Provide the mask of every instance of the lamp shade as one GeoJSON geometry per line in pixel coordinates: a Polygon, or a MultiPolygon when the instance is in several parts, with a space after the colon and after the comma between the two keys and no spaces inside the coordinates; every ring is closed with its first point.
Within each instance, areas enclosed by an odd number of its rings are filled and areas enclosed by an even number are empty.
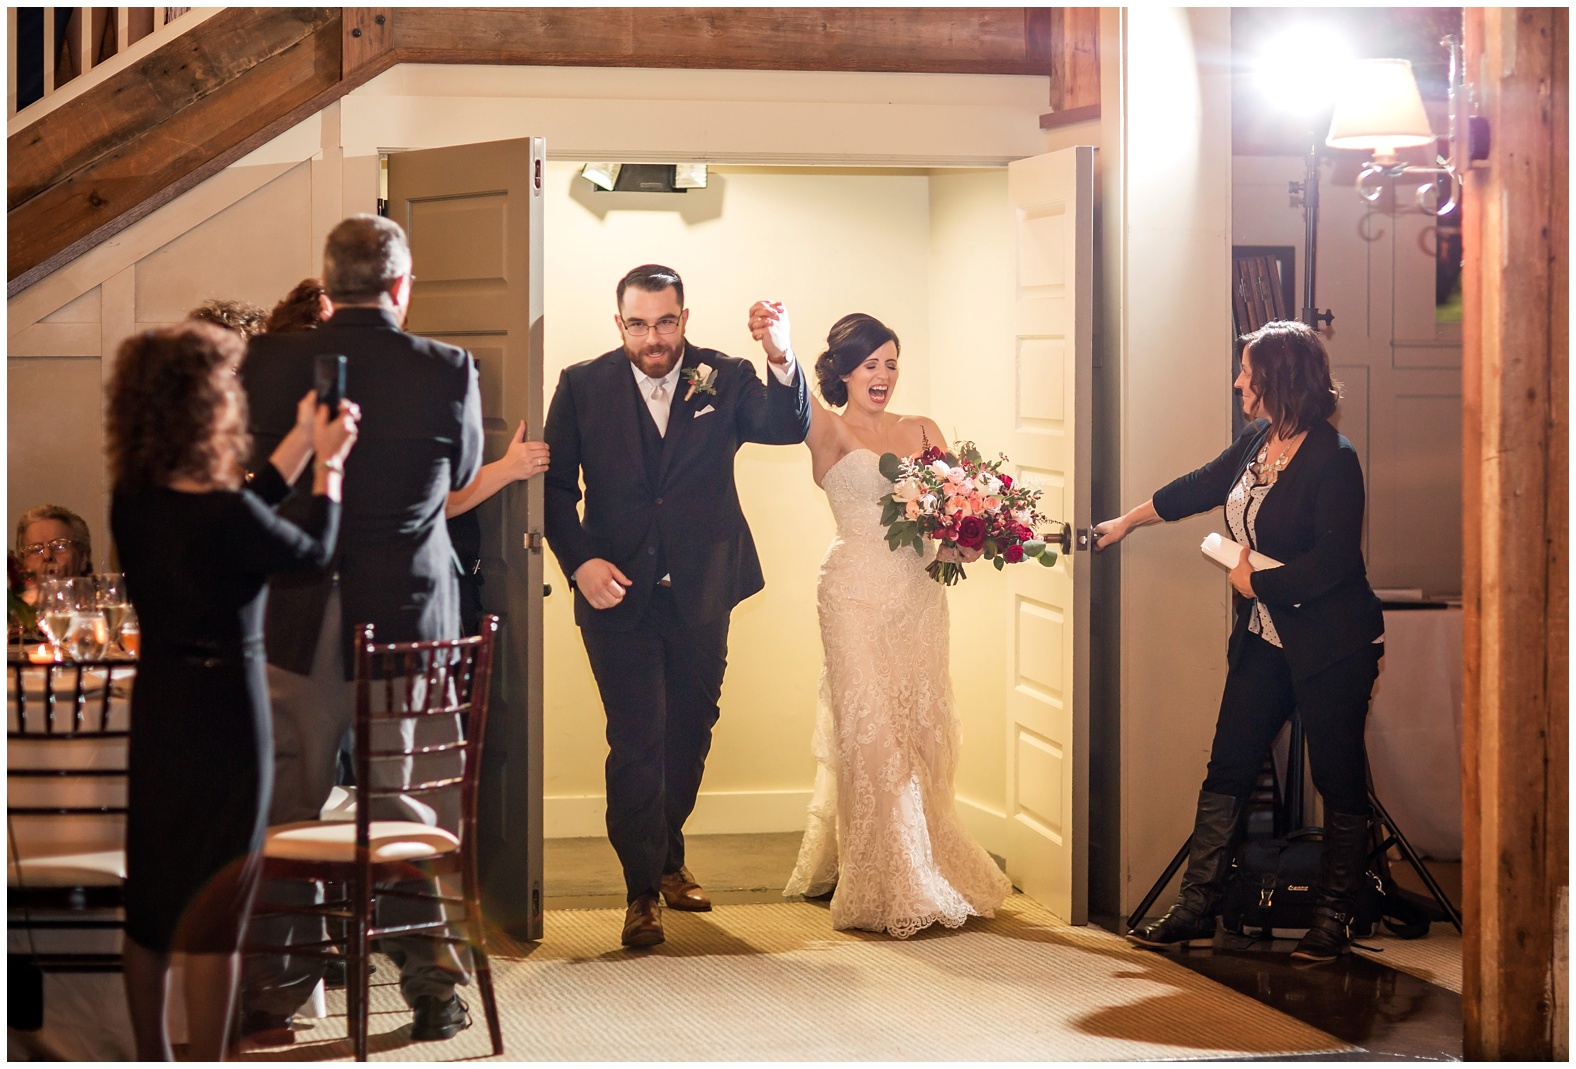
{"type": "Polygon", "coordinates": [[[1430,144],[1435,141],[1409,61],[1400,59],[1370,59],[1354,63],[1338,95],[1326,144],[1333,148],[1371,150],[1377,158],[1394,158],[1397,149],[1430,144]]]}

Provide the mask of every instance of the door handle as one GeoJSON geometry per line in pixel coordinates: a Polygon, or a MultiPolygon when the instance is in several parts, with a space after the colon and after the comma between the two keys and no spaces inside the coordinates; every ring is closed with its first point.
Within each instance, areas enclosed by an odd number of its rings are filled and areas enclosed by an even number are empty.
{"type": "Polygon", "coordinates": [[[1090,549],[1092,533],[1090,528],[1079,528],[1075,530],[1072,525],[1064,521],[1054,521],[1060,530],[1054,537],[1053,541],[1058,545],[1061,555],[1070,557],[1075,548],[1084,552],[1090,549]]]}

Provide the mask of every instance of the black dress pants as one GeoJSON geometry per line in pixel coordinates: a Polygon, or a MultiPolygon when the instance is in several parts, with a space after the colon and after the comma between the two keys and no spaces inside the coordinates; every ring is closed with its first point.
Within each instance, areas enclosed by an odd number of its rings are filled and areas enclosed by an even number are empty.
{"type": "Polygon", "coordinates": [[[644,894],[657,895],[661,876],[684,866],[683,825],[694,808],[711,742],[726,663],[729,617],[692,627],[683,620],[669,588],[658,586],[640,623],[631,631],[582,630],[582,636],[606,712],[609,753],[606,765],[608,835],[623,868],[629,902],[644,894]]]}
{"type": "Polygon", "coordinates": [[[1238,660],[1228,673],[1203,790],[1242,799],[1250,793],[1278,731],[1295,710],[1301,717],[1314,784],[1329,810],[1363,817],[1372,813],[1368,798],[1365,724],[1383,645],[1377,644],[1348,656],[1308,678],[1294,681],[1283,650],[1250,633],[1238,660]]]}

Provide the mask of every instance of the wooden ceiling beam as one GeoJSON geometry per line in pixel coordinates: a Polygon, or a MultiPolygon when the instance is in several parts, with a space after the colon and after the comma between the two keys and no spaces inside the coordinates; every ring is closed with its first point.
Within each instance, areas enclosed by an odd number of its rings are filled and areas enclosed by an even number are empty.
{"type": "Polygon", "coordinates": [[[1019,75],[1050,76],[1053,99],[1070,108],[1098,93],[1098,9],[1006,8],[738,8],[228,8],[8,138],[8,294],[14,295],[393,65],[402,62],[1019,75]]]}

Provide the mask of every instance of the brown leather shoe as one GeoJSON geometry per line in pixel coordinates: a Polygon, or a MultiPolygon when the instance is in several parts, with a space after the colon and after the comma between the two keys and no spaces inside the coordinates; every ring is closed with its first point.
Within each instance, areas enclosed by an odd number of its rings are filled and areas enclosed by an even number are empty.
{"type": "Polygon", "coordinates": [[[660,884],[663,898],[669,908],[684,911],[703,912],[712,910],[712,902],[703,890],[695,881],[686,866],[676,872],[663,875],[660,884]]]}
{"type": "Polygon", "coordinates": [[[639,947],[657,945],[665,941],[661,917],[661,908],[655,896],[641,895],[628,905],[622,935],[622,944],[626,946],[639,947]]]}

